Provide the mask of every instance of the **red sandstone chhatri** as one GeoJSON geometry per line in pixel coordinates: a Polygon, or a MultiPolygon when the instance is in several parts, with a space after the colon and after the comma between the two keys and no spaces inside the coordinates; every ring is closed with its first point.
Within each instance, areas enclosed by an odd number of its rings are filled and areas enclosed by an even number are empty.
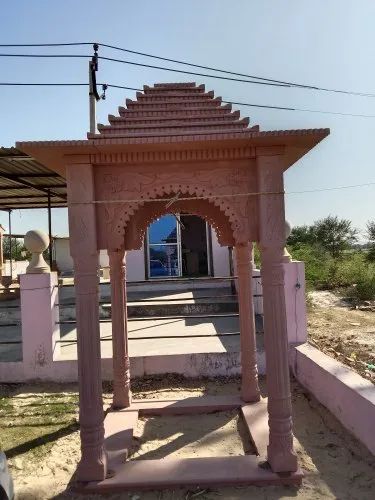
{"type": "MultiPolygon", "coordinates": [[[[198,471],[207,472],[205,484],[299,481],[297,459],[293,447],[283,262],[285,231],[283,172],[328,135],[329,129],[277,131],[261,132],[258,127],[249,127],[249,119],[243,119],[219,98],[192,83],[171,83],[144,87],[144,93],[137,92],[137,101],[126,100],[127,108],[119,108],[120,117],[109,116],[110,126],[98,126],[100,134],[89,134],[87,140],[20,142],[16,146],[67,178],[71,252],[75,269],[82,458],[78,468],[78,480],[92,483],[92,488],[115,489],[139,486],[152,487],[194,483],[199,480],[198,471]],[[98,301],[98,250],[107,249],[110,255],[113,324],[114,408],[137,408],[131,401],[126,319],[125,256],[127,250],[140,248],[148,225],[157,218],[171,212],[187,212],[201,216],[216,229],[219,243],[234,247],[238,264],[242,374],[241,398],[244,402],[258,404],[259,396],[255,350],[255,334],[250,275],[253,242],[257,242],[261,251],[263,289],[269,425],[267,456],[272,472],[259,469],[252,457],[236,457],[237,461],[209,459],[181,463],[162,473],[166,465],[125,463],[115,467],[115,477],[107,480],[108,456],[104,435],[104,418],[101,383],[98,301]],[[171,469],[183,472],[171,482],[168,478],[171,469]],[[146,477],[153,469],[161,474],[159,480],[156,473],[147,483],[146,477]],[[288,480],[276,473],[291,473],[288,480]],[[170,198],[176,198],[172,205],[168,206],[170,198]]],[[[221,405],[214,403],[208,407],[220,409],[221,405]]]]}

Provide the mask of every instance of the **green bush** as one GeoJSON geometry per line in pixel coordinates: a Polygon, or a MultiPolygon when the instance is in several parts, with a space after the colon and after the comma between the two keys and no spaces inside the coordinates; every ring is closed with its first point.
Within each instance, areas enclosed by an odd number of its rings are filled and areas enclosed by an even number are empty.
{"type": "Polygon", "coordinates": [[[375,299],[375,281],[374,276],[363,277],[355,286],[353,286],[349,293],[353,297],[361,301],[366,300],[371,300],[375,299]]]}
{"type": "Polygon", "coordinates": [[[305,274],[307,287],[308,289],[321,288],[327,288],[329,269],[333,259],[329,253],[317,245],[301,244],[300,245],[292,246],[288,248],[291,255],[294,260],[299,260],[305,262],[305,274]]]}
{"type": "Polygon", "coordinates": [[[365,252],[357,251],[348,251],[338,258],[333,258],[328,252],[318,245],[301,244],[288,248],[294,260],[300,260],[305,262],[305,270],[307,289],[346,289],[348,295],[359,300],[370,300],[375,299],[375,263],[369,262],[365,252]]]}

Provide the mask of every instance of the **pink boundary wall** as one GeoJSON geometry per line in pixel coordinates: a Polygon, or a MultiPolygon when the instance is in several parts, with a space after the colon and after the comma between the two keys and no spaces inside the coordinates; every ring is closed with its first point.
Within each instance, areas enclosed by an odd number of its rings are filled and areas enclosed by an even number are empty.
{"type": "Polygon", "coordinates": [[[375,386],[343,364],[326,355],[314,347],[306,343],[291,350],[290,355],[291,368],[297,380],[310,392],[316,397],[318,401],[334,414],[343,425],[352,433],[375,455],[375,386]]]}

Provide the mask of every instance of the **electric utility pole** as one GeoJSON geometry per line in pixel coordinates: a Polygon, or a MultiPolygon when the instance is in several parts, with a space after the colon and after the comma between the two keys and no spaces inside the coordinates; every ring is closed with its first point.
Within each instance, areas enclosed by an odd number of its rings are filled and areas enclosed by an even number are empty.
{"type": "Polygon", "coordinates": [[[92,58],[89,62],[89,103],[90,133],[96,133],[96,103],[100,98],[100,97],[97,91],[96,78],[96,73],[98,69],[98,50],[99,46],[95,43],[93,46],[94,54],[92,58]]]}

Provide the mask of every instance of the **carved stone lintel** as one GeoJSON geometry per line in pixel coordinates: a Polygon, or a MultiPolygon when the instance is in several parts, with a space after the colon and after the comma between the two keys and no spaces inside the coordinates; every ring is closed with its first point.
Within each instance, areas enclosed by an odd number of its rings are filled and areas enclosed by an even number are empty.
{"type": "Polygon", "coordinates": [[[213,149],[213,148],[201,150],[193,149],[180,150],[140,151],[123,152],[99,153],[91,156],[91,161],[100,165],[116,163],[122,165],[125,163],[135,164],[160,163],[170,162],[172,161],[189,163],[187,162],[214,160],[236,160],[254,158],[255,154],[255,147],[245,147],[241,148],[213,149]]]}
{"type": "Polygon", "coordinates": [[[188,169],[177,169],[171,164],[158,171],[145,164],[136,169],[118,169],[103,165],[96,169],[97,198],[102,201],[109,200],[108,204],[103,203],[97,208],[100,227],[99,234],[100,244],[105,245],[110,241],[113,248],[120,248],[127,237],[126,248],[140,247],[143,234],[156,212],[158,217],[170,213],[170,208],[163,204],[165,200],[179,194],[182,199],[173,203],[173,210],[185,210],[184,202],[192,200],[192,207],[210,221],[214,221],[219,233],[223,232],[223,239],[239,242],[245,242],[257,237],[257,201],[255,196],[243,196],[256,190],[256,182],[254,168],[250,168],[252,160],[230,164],[224,162],[214,169],[205,168],[200,164],[193,165],[188,169]]]}
{"type": "Polygon", "coordinates": [[[256,347],[255,326],[252,287],[252,246],[247,245],[236,245],[235,249],[237,266],[240,322],[241,356],[242,375],[241,394],[242,399],[247,402],[259,401],[260,397],[260,393],[258,383],[258,376],[256,354],[256,347]]]}
{"type": "Polygon", "coordinates": [[[130,380],[130,363],[128,351],[127,317],[126,294],[126,273],[125,254],[124,250],[109,251],[109,258],[111,285],[112,330],[113,360],[113,407],[118,408],[122,408],[129,407],[131,403],[130,380]]]}

